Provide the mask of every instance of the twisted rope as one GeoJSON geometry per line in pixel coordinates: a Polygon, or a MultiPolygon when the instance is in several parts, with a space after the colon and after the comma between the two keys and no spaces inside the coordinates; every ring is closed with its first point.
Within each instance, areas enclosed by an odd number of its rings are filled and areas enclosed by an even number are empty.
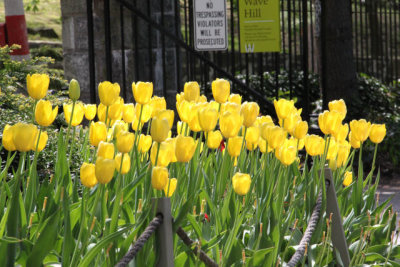
{"type": "Polygon", "coordinates": [[[289,267],[295,267],[300,260],[301,260],[304,255],[307,246],[311,239],[313,233],[317,225],[319,218],[321,208],[322,204],[322,192],[320,192],[315,206],[309,222],[305,232],[300,242],[300,244],[295,253],[292,257],[287,265],[289,267]]]}
{"type": "Polygon", "coordinates": [[[157,214],[149,224],[133,246],[118,263],[115,267],[124,267],[129,264],[129,263],[142,248],[151,236],[156,230],[163,222],[163,218],[162,214],[157,214]]]}
{"type": "MultiPolygon", "coordinates": [[[[210,258],[207,255],[204,251],[200,249],[200,252],[197,246],[194,246],[196,247],[192,250],[195,255],[198,255],[199,258],[205,265],[213,267],[218,267],[218,264],[216,263],[210,258]]],[[[179,227],[176,233],[188,247],[192,247],[194,241],[190,239],[190,238],[186,233],[181,227],[179,227]]]]}

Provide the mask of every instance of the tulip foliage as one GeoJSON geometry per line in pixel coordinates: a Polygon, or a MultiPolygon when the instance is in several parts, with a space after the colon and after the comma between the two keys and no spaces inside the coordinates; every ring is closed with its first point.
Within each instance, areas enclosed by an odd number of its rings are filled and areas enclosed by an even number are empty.
{"type": "MultiPolygon", "coordinates": [[[[79,84],[74,79],[70,86],[70,101],[63,106],[64,117],[68,126],[59,130],[54,168],[48,177],[39,177],[36,168],[37,157],[41,150],[46,149],[47,136],[46,127],[51,125],[58,111],[51,103],[42,99],[47,93],[48,77],[41,75],[27,76],[28,94],[36,100],[31,121],[8,125],[2,131],[2,148],[8,151],[7,159],[3,159],[0,176],[0,266],[36,266],[58,264],[65,266],[113,266],[121,259],[154,216],[152,198],[167,197],[171,199],[174,231],[181,226],[204,252],[221,266],[284,266],[294,253],[307,226],[319,193],[324,193],[321,217],[302,263],[308,266],[339,265],[331,240],[332,232],[330,216],[324,212],[326,206],[324,174],[322,170],[328,166],[332,170],[334,183],[350,253],[352,265],[373,264],[400,266],[400,248],[395,245],[396,216],[385,201],[382,205],[374,199],[380,176],[374,165],[378,146],[386,134],[385,126],[361,120],[344,123],[347,109],[343,100],[330,102],[328,110],[320,115],[318,121],[323,136],[308,134],[309,124],[301,119],[301,112],[292,100],[280,99],[274,102],[278,120],[274,122],[271,116],[259,114],[260,108],[256,102],[242,102],[242,95],[232,94],[229,81],[220,78],[212,82],[213,101],[201,94],[198,82],[186,82],[183,92],[176,96],[177,114],[167,108],[165,98],[153,96],[153,84],[142,82],[131,83],[136,104],[123,102],[118,84],[103,82],[98,86],[100,105],[85,105],[79,101],[79,84]],[[70,169],[76,129],[83,132],[84,144],[79,150],[84,161],[79,170],[70,169]],[[362,158],[363,145],[370,140],[375,146],[374,160],[369,173],[363,173],[362,158]],[[358,169],[353,169],[353,162],[358,158],[358,169]],[[83,127],[84,116],[88,123],[83,127]]],[[[176,266],[194,266],[201,265],[196,255],[189,253],[189,248],[175,237],[173,242],[176,266]]],[[[151,238],[134,259],[136,266],[152,266],[156,263],[158,246],[151,238]]]]}

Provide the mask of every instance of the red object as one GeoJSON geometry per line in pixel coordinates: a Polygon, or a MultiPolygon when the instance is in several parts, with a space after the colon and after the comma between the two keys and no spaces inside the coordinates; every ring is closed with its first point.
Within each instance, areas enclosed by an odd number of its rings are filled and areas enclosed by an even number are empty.
{"type": "Polygon", "coordinates": [[[220,144],[219,149],[221,152],[225,149],[225,143],[223,139],[220,144]]]}
{"type": "Polygon", "coordinates": [[[209,216],[205,213],[204,214],[205,221],[206,219],[209,223],[210,221],[210,220],[209,216]]]}
{"type": "Polygon", "coordinates": [[[5,46],[7,44],[6,33],[6,27],[5,23],[0,23],[0,46],[5,46]]]}
{"type": "Polygon", "coordinates": [[[26,24],[25,17],[24,15],[14,15],[12,16],[6,16],[7,41],[9,45],[16,44],[20,45],[22,49],[17,49],[13,51],[12,55],[28,55],[29,53],[29,48],[28,41],[26,24]]]}

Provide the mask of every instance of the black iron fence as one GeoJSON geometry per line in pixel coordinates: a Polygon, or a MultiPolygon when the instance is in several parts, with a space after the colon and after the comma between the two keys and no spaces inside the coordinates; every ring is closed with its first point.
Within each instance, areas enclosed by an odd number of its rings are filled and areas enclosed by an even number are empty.
{"type": "MultiPolygon", "coordinates": [[[[95,66],[97,53],[107,59],[103,71],[107,80],[120,82],[124,98],[129,96],[131,81],[148,80],[154,82],[156,92],[170,98],[171,103],[175,97],[171,92],[181,91],[185,81],[196,80],[201,84],[206,95],[211,95],[210,82],[217,77],[231,79],[232,89],[241,93],[248,99],[257,100],[264,108],[263,113],[272,113],[271,99],[284,94],[291,98],[298,98],[306,120],[311,112],[309,74],[318,72],[319,67],[318,56],[318,40],[319,36],[318,17],[318,0],[280,0],[281,36],[281,53],[265,53],[245,54],[239,52],[239,19],[237,5],[238,0],[227,0],[227,22],[229,38],[228,48],[224,51],[200,52],[194,50],[193,37],[193,0],[106,0],[102,3],[104,26],[104,31],[97,32],[93,23],[93,5],[96,9],[96,1],[87,0],[91,96],[92,100],[96,99],[95,91],[96,75],[101,75],[95,66]],[[102,43],[96,45],[96,35],[103,35],[102,43]]],[[[352,9],[354,54],[358,72],[363,72],[376,77],[385,82],[392,82],[400,77],[398,53],[400,42],[400,0],[355,0],[351,2],[352,9]]]]}

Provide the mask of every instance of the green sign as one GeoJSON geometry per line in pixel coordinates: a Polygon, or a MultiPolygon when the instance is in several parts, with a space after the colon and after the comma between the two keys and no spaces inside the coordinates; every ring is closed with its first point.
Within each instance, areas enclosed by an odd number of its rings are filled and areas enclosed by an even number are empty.
{"type": "Polygon", "coordinates": [[[280,21],[279,0],[239,0],[239,16],[240,38],[240,49],[241,53],[272,52],[278,52],[281,50],[280,33],[280,21]]]}

